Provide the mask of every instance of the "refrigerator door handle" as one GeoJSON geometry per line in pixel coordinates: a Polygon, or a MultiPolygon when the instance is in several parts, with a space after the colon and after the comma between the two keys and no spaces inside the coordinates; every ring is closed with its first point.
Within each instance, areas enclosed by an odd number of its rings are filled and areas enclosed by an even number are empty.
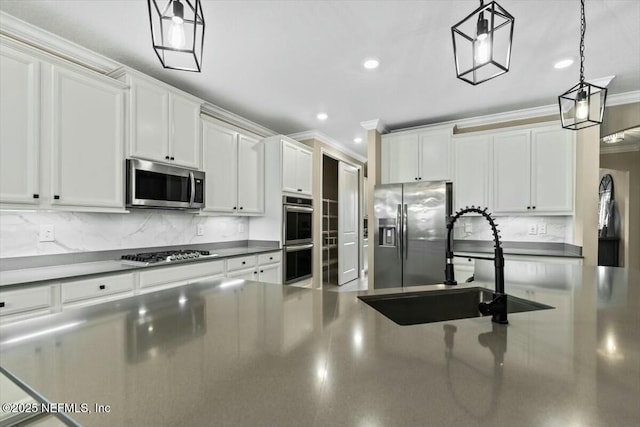
{"type": "Polygon", "coordinates": [[[408,247],[408,205],[404,203],[403,210],[402,229],[403,239],[402,237],[403,244],[403,248],[404,254],[406,259],[408,259],[409,248],[408,247]]]}
{"type": "Polygon", "coordinates": [[[397,206],[396,222],[396,226],[394,230],[396,239],[397,254],[399,259],[402,259],[402,234],[401,230],[402,218],[402,207],[399,203],[397,206]]]}

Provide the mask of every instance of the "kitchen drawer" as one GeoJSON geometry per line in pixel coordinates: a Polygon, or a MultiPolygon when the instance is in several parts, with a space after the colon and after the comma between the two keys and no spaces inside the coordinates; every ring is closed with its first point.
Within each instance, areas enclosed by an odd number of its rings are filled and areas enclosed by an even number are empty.
{"type": "Polygon", "coordinates": [[[264,254],[260,254],[258,257],[258,263],[259,265],[263,265],[280,262],[281,260],[281,252],[279,251],[277,252],[268,253],[264,254]]]}
{"type": "Polygon", "coordinates": [[[242,269],[227,273],[226,278],[233,278],[247,280],[258,280],[258,276],[259,277],[257,268],[251,268],[247,269],[242,269]]]}
{"type": "Polygon", "coordinates": [[[232,271],[254,267],[256,266],[257,261],[257,257],[254,255],[248,256],[232,258],[227,260],[227,271],[232,271]]]}
{"type": "Polygon", "coordinates": [[[102,297],[127,292],[133,292],[134,286],[134,276],[130,273],[125,274],[110,275],[62,283],[61,288],[61,300],[63,304],[76,301],[102,297]]]}
{"type": "Polygon", "coordinates": [[[224,273],[224,260],[217,260],[219,261],[199,262],[188,263],[180,265],[155,268],[151,268],[148,270],[140,271],[139,278],[140,288],[160,285],[175,282],[188,281],[194,278],[211,276],[224,273]]]}
{"type": "Polygon", "coordinates": [[[0,291],[0,316],[3,316],[22,312],[52,308],[53,302],[54,286],[41,286],[37,287],[7,291],[0,291]]]}

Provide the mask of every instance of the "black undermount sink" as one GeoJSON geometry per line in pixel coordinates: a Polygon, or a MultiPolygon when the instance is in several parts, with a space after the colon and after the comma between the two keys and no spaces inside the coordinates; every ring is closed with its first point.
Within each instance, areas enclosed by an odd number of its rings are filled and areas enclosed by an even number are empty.
{"type": "MultiPolygon", "coordinates": [[[[477,287],[472,288],[452,289],[377,295],[365,295],[357,297],[399,325],[410,325],[484,316],[478,309],[479,302],[490,302],[493,298],[493,292],[488,289],[477,287]]],[[[554,307],[528,300],[515,297],[508,295],[507,306],[507,313],[518,313],[538,310],[553,309],[554,307]]]]}

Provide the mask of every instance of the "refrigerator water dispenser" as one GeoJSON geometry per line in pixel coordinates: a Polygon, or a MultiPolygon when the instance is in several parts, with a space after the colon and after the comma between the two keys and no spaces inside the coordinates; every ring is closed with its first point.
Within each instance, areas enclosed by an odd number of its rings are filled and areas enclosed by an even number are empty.
{"type": "Polygon", "coordinates": [[[378,222],[379,222],[379,246],[388,247],[397,247],[397,223],[395,218],[380,218],[378,222]]]}

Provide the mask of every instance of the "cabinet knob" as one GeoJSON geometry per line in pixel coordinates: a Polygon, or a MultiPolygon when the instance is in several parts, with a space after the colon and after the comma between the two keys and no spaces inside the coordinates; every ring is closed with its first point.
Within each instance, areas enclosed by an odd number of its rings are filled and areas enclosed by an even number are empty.
{"type": "Polygon", "coordinates": [[[36,199],[40,198],[39,197],[39,194],[33,194],[33,198],[36,199]]]}
{"type": "Polygon", "coordinates": [[[99,289],[102,290],[106,289],[106,286],[104,285],[99,285],[99,289]]]}
{"type": "Polygon", "coordinates": [[[536,206],[533,206],[532,209],[536,209],[536,206]]]}
{"type": "Polygon", "coordinates": [[[5,306],[5,302],[0,302],[0,308],[6,307],[5,306]]]}
{"type": "Polygon", "coordinates": [[[265,271],[261,270],[260,269],[260,273],[263,273],[265,271]]]}
{"type": "Polygon", "coordinates": [[[57,200],[61,199],[60,198],[60,196],[58,195],[54,195],[54,199],[57,200]]]}
{"type": "Polygon", "coordinates": [[[243,210],[243,207],[241,205],[240,210],[243,210]]]}
{"type": "Polygon", "coordinates": [[[415,178],[413,179],[417,181],[419,179],[417,177],[413,177],[415,178]]]}
{"type": "Polygon", "coordinates": [[[171,158],[167,155],[166,157],[165,155],[165,159],[168,160],[171,158]]]}
{"type": "Polygon", "coordinates": [[[258,272],[256,271],[254,271],[253,274],[258,274],[258,272]]]}
{"type": "Polygon", "coordinates": [[[242,261],[242,265],[245,265],[247,263],[244,261],[242,261]]]}
{"type": "Polygon", "coordinates": [[[171,155],[170,160],[174,161],[172,160],[174,160],[176,159],[172,156],[171,155]]]}
{"type": "Polygon", "coordinates": [[[273,260],[273,257],[269,257],[270,260],[273,260]]]}
{"type": "Polygon", "coordinates": [[[418,180],[422,180],[422,177],[418,177],[418,180]]]}
{"type": "Polygon", "coordinates": [[[527,209],[531,209],[531,207],[529,206],[527,206],[527,209]]]}
{"type": "Polygon", "coordinates": [[[233,210],[236,210],[237,209],[235,205],[233,208],[233,210]]]}
{"type": "Polygon", "coordinates": [[[298,192],[301,192],[303,190],[301,189],[297,189],[298,192]]]}

